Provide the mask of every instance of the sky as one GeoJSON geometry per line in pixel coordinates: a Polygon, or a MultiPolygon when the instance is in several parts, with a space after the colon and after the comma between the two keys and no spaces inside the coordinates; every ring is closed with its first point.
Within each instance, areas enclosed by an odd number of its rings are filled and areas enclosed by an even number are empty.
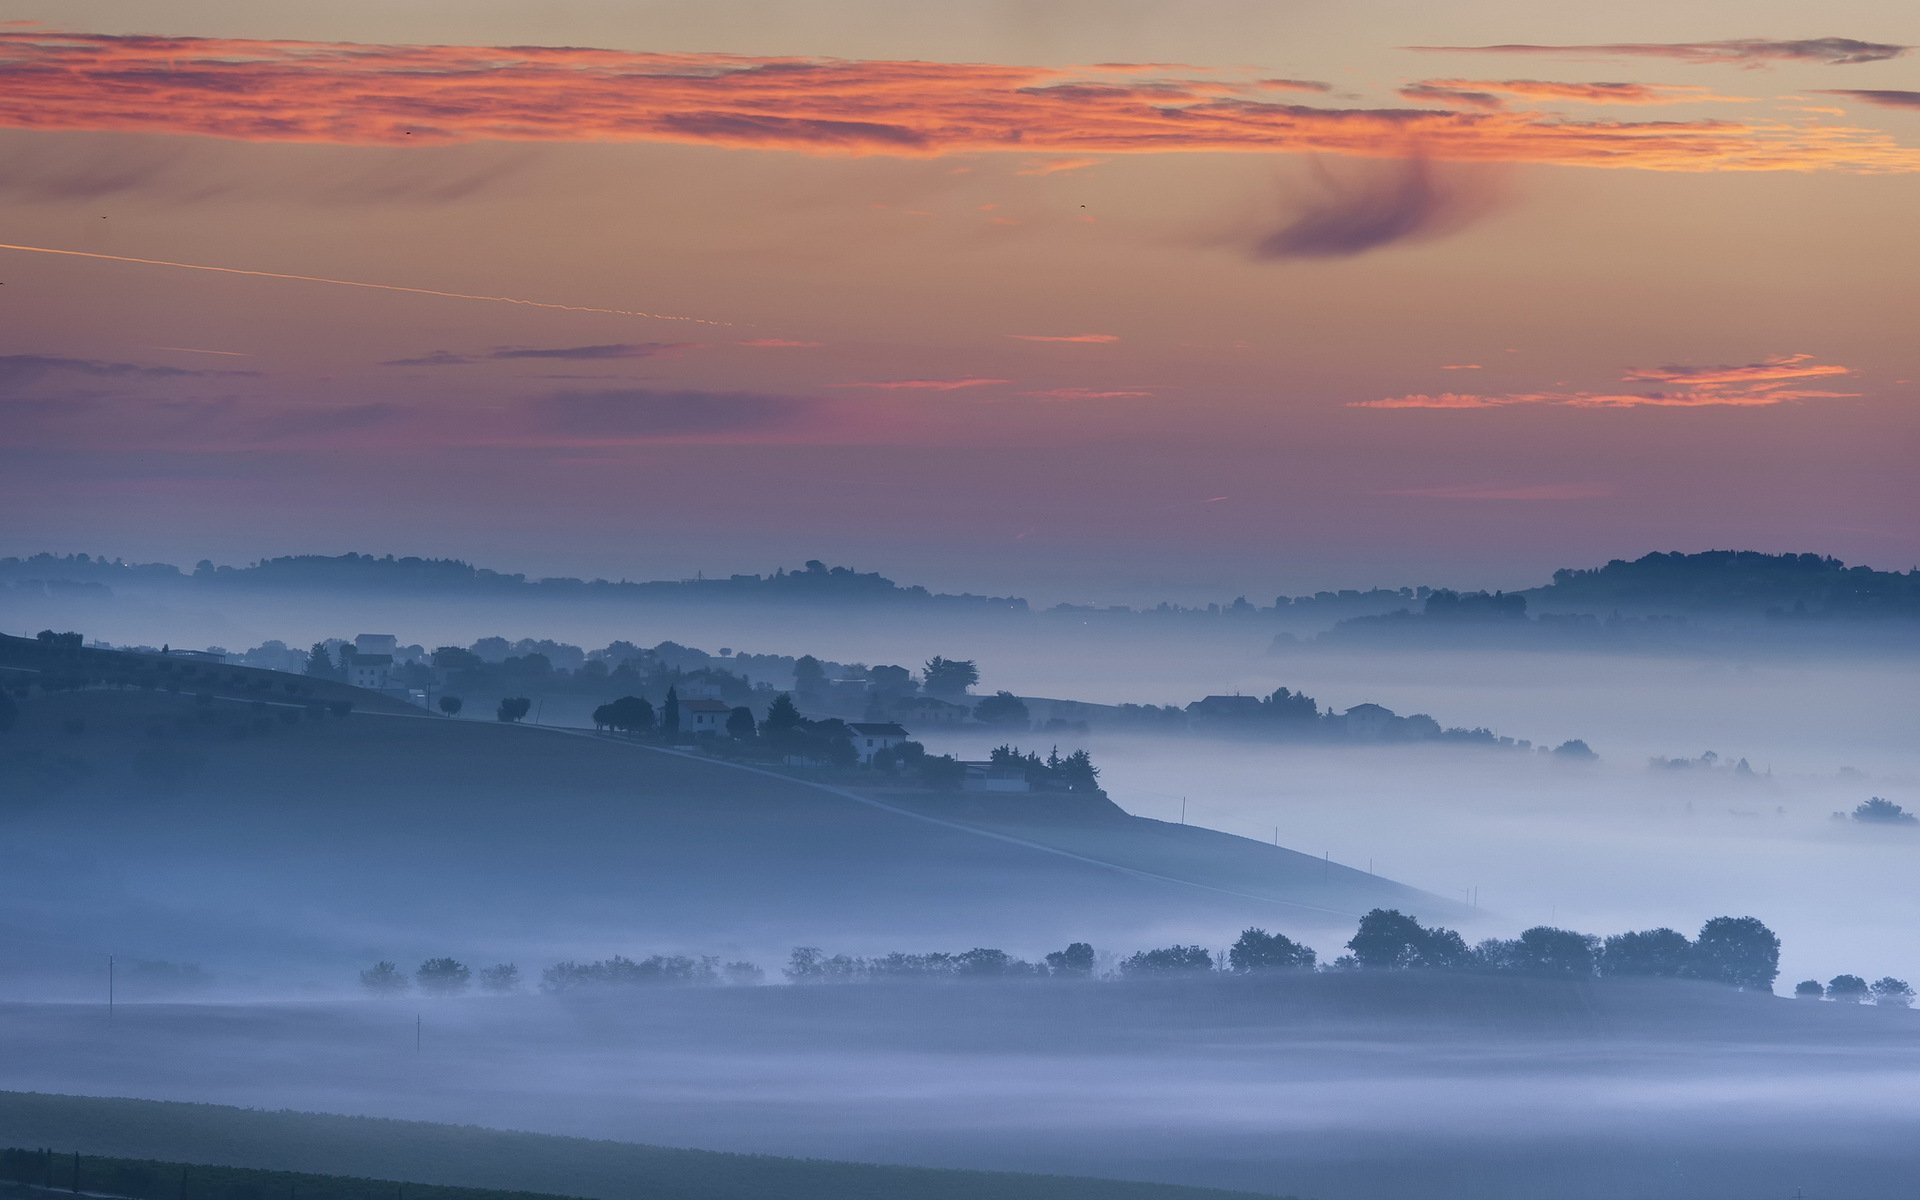
{"type": "Polygon", "coordinates": [[[1222,599],[1375,584],[1529,585],[1554,568],[1663,549],[1811,550],[1897,570],[1919,563],[1920,355],[1912,330],[1920,268],[1920,19],[1908,3],[1188,3],[446,3],[28,0],[0,5],[0,554],[79,551],[181,562],[307,552],[454,555],[508,571],[643,578],[764,570],[820,557],[931,586],[1072,600],[1222,599]]]}

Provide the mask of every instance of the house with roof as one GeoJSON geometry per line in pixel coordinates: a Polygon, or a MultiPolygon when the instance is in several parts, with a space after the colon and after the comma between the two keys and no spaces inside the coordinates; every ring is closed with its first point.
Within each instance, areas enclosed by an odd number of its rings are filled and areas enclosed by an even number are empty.
{"type": "Polygon", "coordinates": [[[882,750],[893,750],[910,737],[901,725],[891,722],[848,722],[847,727],[851,735],[852,743],[863,764],[870,764],[877,753],[882,750]]]}
{"type": "Polygon", "coordinates": [[[1257,718],[1263,715],[1263,708],[1259,697],[1238,695],[1210,695],[1186,705],[1186,711],[1190,718],[1207,721],[1257,718]]]}
{"type": "Polygon", "coordinates": [[[931,696],[909,696],[896,701],[891,707],[896,719],[919,726],[949,726],[965,724],[972,720],[972,711],[968,706],[954,703],[931,696]]]}
{"type": "Polygon", "coordinates": [[[966,791],[1010,794],[1031,792],[1032,787],[1024,768],[1016,765],[1005,765],[978,760],[961,762],[965,772],[962,782],[962,789],[966,791]]]}
{"type": "Polygon", "coordinates": [[[357,651],[341,656],[345,659],[346,681],[354,687],[383,692],[389,687],[393,669],[393,656],[389,654],[363,654],[357,651]]]}
{"type": "Polygon", "coordinates": [[[1343,716],[1344,730],[1349,739],[1363,741],[1376,741],[1387,737],[1399,720],[1398,716],[1391,710],[1375,703],[1363,703],[1347,709],[1343,716]]]}
{"type": "Polygon", "coordinates": [[[725,736],[726,724],[732,710],[731,706],[720,700],[706,697],[682,700],[680,707],[682,731],[697,736],[725,736]]]}

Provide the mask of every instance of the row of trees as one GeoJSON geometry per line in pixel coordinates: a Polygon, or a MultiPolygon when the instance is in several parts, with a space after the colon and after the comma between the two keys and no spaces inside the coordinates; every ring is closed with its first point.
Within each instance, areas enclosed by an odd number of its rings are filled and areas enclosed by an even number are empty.
{"type": "Polygon", "coordinates": [[[1884,977],[1870,984],[1862,977],[1850,974],[1840,974],[1823,986],[1818,980],[1803,980],[1795,986],[1795,998],[1861,1004],[1870,1001],[1879,1006],[1907,1008],[1914,1004],[1915,990],[1904,981],[1890,976],[1884,977]]]}
{"type": "MultiPolygon", "coordinates": [[[[1323,967],[1315,950],[1280,933],[1250,927],[1221,955],[1201,945],[1176,945],[1138,951],[1116,963],[1112,975],[1129,978],[1331,970],[1489,972],[1575,980],[1601,977],[1698,979],[1768,993],[1778,973],[1779,939],[1754,917],[1717,917],[1706,922],[1695,939],[1666,928],[1622,933],[1603,938],[1548,926],[1532,927],[1513,939],[1488,939],[1470,948],[1455,930],[1426,926],[1399,910],[1375,909],[1363,916],[1343,955],[1323,967]]],[[[781,974],[793,984],[921,980],[1092,979],[1098,976],[1098,956],[1090,943],[1076,942],[1033,963],[999,949],[979,947],[962,952],[896,953],[870,957],[833,954],[811,946],[794,948],[781,974]]],[[[555,994],[614,987],[669,984],[701,986],[758,984],[765,974],[754,964],[701,957],[655,955],[638,961],[619,956],[588,963],[561,962],[543,972],[540,990],[555,994]]],[[[1838,975],[1825,986],[1811,979],[1796,986],[1797,997],[1906,1007],[1914,1003],[1914,989],[1890,975],[1870,984],[1857,975],[1838,975]]],[[[424,961],[412,981],[430,995],[451,995],[467,991],[474,973],[451,957],[424,961]]],[[[371,992],[390,995],[407,990],[410,981],[392,962],[380,962],[360,976],[371,992]]],[[[478,972],[481,988],[496,992],[515,991],[520,976],[511,963],[478,972]]]]}

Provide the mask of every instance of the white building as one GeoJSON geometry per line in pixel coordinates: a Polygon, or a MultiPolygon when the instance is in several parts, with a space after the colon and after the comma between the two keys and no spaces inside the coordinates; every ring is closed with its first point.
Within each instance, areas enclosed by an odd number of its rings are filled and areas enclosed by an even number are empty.
{"type": "Polygon", "coordinates": [[[356,650],[346,662],[347,682],[354,687],[377,691],[385,690],[389,686],[393,663],[392,654],[364,654],[356,650]]]}
{"type": "Polygon", "coordinates": [[[871,764],[876,753],[883,749],[893,750],[908,739],[908,732],[897,723],[861,723],[848,723],[853,745],[863,764],[871,764]]]}
{"type": "Polygon", "coordinates": [[[682,731],[697,736],[723,736],[726,732],[726,722],[732,710],[730,706],[720,700],[702,697],[691,699],[683,699],[680,706],[682,731]]]}

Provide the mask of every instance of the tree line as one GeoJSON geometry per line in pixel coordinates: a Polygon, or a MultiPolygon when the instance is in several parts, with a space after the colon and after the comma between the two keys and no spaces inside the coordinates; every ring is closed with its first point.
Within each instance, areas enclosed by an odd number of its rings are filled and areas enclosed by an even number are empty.
{"type": "MultiPolygon", "coordinates": [[[[1758,918],[1721,916],[1707,921],[1694,938],[1665,927],[1600,937],[1548,926],[1531,927],[1512,939],[1488,939],[1471,946],[1454,930],[1424,924],[1399,910],[1375,908],[1363,916],[1341,955],[1324,965],[1314,949],[1281,933],[1248,927],[1225,951],[1180,944],[1136,951],[1102,970],[1102,958],[1088,942],[1075,942],[1031,962],[996,948],[867,956],[831,954],[816,946],[795,947],[780,974],[794,985],[902,981],[1143,979],[1324,971],[1387,972],[1444,971],[1576,980],[1607,978],[1692,979],[1769,994],[1778,975],[1779,938],[1758,918]]],[[[760,984],[766,973],[750,962],[724,962],[713,956],[656,955],[635,961],[618,955],[597,962],[560,962],[542,973],[538,989],[548,995],[650,985],[711,986],[760,984]]],[[[411,982],[430,995],[453,995],[466,991],[476,978],[484,990],[507,993],[519,989],[519,972],[509,963],[474,972],[450,957],[423,961],[411,982]]],[[[1794,996],[1905,1008],[1913,1004],[1914,990],[1891,975],[1872,983],[1849,973],[1822,985],[1810,979],[1796,986],[1794,996]]],[[[361,972],[361,982],[371,993],[391,995],[409,990],[409,979],[390,961],[361,972]]]]}

